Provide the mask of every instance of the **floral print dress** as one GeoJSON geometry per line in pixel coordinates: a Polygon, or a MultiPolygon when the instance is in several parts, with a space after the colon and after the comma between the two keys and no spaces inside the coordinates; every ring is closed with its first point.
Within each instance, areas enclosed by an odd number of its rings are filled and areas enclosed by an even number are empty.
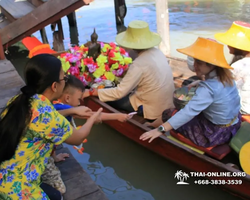
{"type": "Polygon", "coordinates": [[[41,177],[49,158],[54,145],[58,145],[62,143],[72,134],[73,130],[68,120],[57,112],[49,100],[42,95],[34,95],[32,98],[32,116],[31,121],[25,135],[21,140],[12,159],[4,162],[0,165],[0,200],[49,200],[48,196],[44,193],[40,187],[41,181],[41,177]]]}

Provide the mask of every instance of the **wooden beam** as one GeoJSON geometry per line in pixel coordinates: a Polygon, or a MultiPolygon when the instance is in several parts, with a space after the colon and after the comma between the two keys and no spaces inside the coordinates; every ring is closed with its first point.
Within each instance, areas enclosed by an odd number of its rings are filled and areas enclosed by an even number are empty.
{"type": "Polygon", "coordinates": [[[162,38],[162,42],[160,43],[159,48],[165,55],[170,55],[170,43],[169,24],[169,15],[168,4],[168,0],[156,0],[156,6],[157,24],[157,31],[161,37],[162,38]]]}
{"type": "Polygon", "coordinates": [[[0,29],[0,34],[2,38],[3,45],[7,45],[7,42],[9,46],[19,41],[29,35],[39,30],[52,23],[69,14],[79,8],[85,5],[87,5],[82,1],[84,0],[69,0],[65,1],[57,0],[51,0],[43,4],[30,13],[23,17],[15,21],[2,29],[0,29]]]}
{"type": "Polygon", "coordinates": [[[33,11],[36,7],[29,2],[25,1],[7,0],[1,0],[0,3],[1,8],[2,8],[6,11],[15,19],[21,18],[22,17],[33,11]]]}
{"type": "Polygon", "coordinates": [[[4,49],[2,44],[1,37],[0,38],[0,60],[4,60],[5,58],[4,49]]]}

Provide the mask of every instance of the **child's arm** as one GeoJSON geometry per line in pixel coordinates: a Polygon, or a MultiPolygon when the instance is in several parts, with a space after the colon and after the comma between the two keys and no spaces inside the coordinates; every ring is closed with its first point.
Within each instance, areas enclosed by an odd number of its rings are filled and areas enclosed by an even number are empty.
{"type": "Polygon", "coordinates": [[[59,110],[58,111],[59,113],[64,116],[69,116],[78,115],[84,117],[90,117],[91,115],[91,109],[87,108],[89,107],[81,106],[77,106],[79,107],[75,107],[59,110]]]}
{"type": "Polygon", "coordinates": [[[106,113],[102,112],[101,115],[101,119],[102,121],[113,120],[117,120],[121,122],[123,122],[127,121],[130,117],[128,114],[118,113],[106,113]]]}
{"type": "MultiPolygon", "coordinates": [[[[121,122],[123,122],[127,121],[127,120],[132,118],[135,113],[132,113],[132,115],[120,113],[106,113],[102,112],[101,115],[101,120],[104,121],[113,120],[117,120],[121,122]]],[[[84,116],[77,116],[75,115],[73,117],[75,118],[86,119],[90,117],[84,116]]],[[[93,115],[96,112],[92,112],[93,115]]]]}

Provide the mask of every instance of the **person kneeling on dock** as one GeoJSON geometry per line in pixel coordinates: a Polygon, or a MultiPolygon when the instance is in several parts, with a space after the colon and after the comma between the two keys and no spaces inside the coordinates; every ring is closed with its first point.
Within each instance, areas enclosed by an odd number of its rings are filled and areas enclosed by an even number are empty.
{"type": "MultiPolygon", "coordinates": [[[[60,60],[52,55],[46,54],[41,54],[31,58],[28,62],[25,68],[25,79],[26,85],[21,89],[22,93],[11,99],[1,114],[0,123],[0,200],[15,199],[40,199],[61,200],[62,196],[59,191],[47,184],[41,182],[41,176],[45,169],[52,151],[54,145],[59,145],[64,142],[71,145],[80,145],[84,139],[88,136],[94,123],[99,120],[102,110],[102,108],[92,115],[82,127],[78,129],[73,128],[64,116],[56,111],[51,102],[61,96],[66,81],[60,60]]],[[[67,115],[81,115],[83,112],[78,108],[73,110],[67,115]]]]}
{"type": "MultiPolygon", "coordinates": [[[[80,103],[83,93],[85,89],[84,85],[79,79],[72,75],[66,76],[66,81],[62,96],[58,100],[53,102],[55,109],[61,114],[65,116],[68,121],[72,123],[73,126],[75,126],[73,119],[73,116],[69,115],[68,114],[71,109],[79,108],[80,103]]],[[[53,151],[52,157],[49,158],[48,164],[42,176],[41,177],[43,182],[50,185],[61,192],[62,194],[66,192],[65,186],[61,178],[61,174],[59,170],[55,165],[54,161],[57,162],[63,160],[63,157],[68,157],[68,155],[64,154],[55,155],[55,151],[53,151]],[[60,160],[57,158],[60,157],[60,160]]],[[[132,117],[131,115],[119,113],[103,113],[102,111],[99,121],[112,120],[117,120],[121,122],[125,122],[132,117]]],[[[85,107],[86,111],[82,108],[81,107],[82,115],[80,116],[74,116],[74,118],[88,118],[94,113],[89,108],[85,107]]]]}
{"type": "Polygon", "coordinates": [[[184,49],[178,49],[179,52],[192,57],[195,59],[194,66],[197,76],[201,79],[205,76],[205,80],[200,82],[193,98],[189,101],[185,107],[174,114],[174,109],[170,109],[163,112],[162,121],[165,122],[156,129],[154,129],[141,135],[140,140],[149,140],[150,142],[164,133],[173,129],[192,141],[196,145],[204,147],[209,147],[226,143],[234,136],[240,127],[241,123],[240,106],[240,98],[230,69],[232,69],[227,63],[223,54],[223,45],[211,40],[203,38],[198,38],[194,44],[184,49]]]}
{"type": "Polygon", "coordinates": [[[173,100],[174,84],[172,71],[165,56],[158,48],[153,48],[161,42],[161,39],[159,35],[150,31],[147,23],[143,21],[134,21],[130,22],[127,30],[117,35],[116,42],[121,46],[127,49],[132,49],[138,53],[138,57],[133,62],[130,66],[126,74],[120,83],[114,88],[91,90],[93,91],[86,90],[84,96],[87,97],[91,95],[99,97],[101,101],[106,102],[113,107],[117,109],[124,110],[128,112],[132,112],[136,111],[146,119],[153,120],[157,119],[165,109],[173,107],[173,100]]]}

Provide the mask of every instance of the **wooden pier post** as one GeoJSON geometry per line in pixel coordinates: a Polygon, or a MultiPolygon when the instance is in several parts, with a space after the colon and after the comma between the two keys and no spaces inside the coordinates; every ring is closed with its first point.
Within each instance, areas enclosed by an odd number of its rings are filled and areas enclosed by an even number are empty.
{"type": "Polygon", "coordinates": [[[118,33],[122,32],[126,30],[126,27],[124,25],[124,19],[126,15],[127,11],[127,9],[126,5],[125,0],[114,0],[115,16],[116,21],[117,33],[118,33]]]}
{"type": "Polygon", "coordinates": [[[61,51],[65,51],[64,44],[63,39],[64,41],[64,37],[62,24],[61,19],[56,22],[58,30],[53,32],[53,48],[54,50],[59,52],[61,51]]]}
{"type": "Polygon", "coordinates": [[[160,43],[159,48],[165,55],[170,55],[170,43],[169,24],[169,15],[168,4],[168,0],[156,0],[156,7],[157,27],[157,31],[161,37],[162,38],[162,42],[160,43]]]}
{"type": "Polygon", "coordinates": [[[45,28],[44,28],[40,30],[41,37],[44,44],[48,44],[49,43],[48,40],[45,28]]]}
{"type": "Polygon", "coordinates": [[[68,22],[70,27],[77,27],[76,14],[77,13],[74,12],[70,13],[68,16],[67,14],[68,22]]]}

